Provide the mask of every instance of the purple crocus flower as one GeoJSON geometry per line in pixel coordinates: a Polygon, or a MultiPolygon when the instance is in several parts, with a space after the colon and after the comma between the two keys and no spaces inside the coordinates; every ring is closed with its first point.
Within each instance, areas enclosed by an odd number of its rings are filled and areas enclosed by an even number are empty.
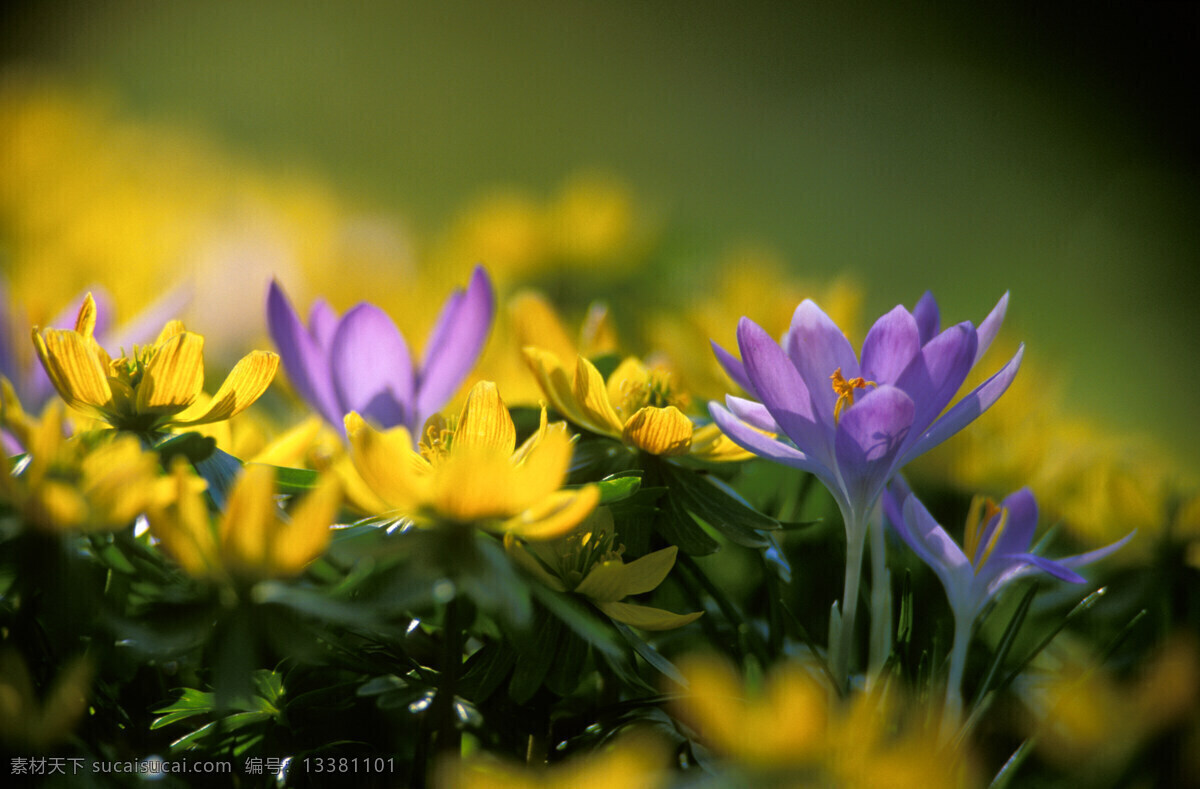
{"type": "Polygon", "coordinates": [[[855,616],[862,553],[869,519],[888,480],[906,463],[965,427],[998,399],[1016,376],[1024,346],[999,371],[943,414],[968,374],[990,344],[1004,319],[1008,297],[1006,292],[978,329],[966,321],[939,332],[939,306],[928,291],[911,312],[899,305],[876,321],[863,343],[861,361],[840,328],[810,299],[799,305],[781,343],[748,318],[740,319],[737,334],[741,360],[714,343],[714,351],[725,370],[754,400],[728,395],[725,406],[710,402],[710,413],[723,432],[741,447],[756,454],[810,472],[823,482],[839,505],[847,531],[847,566],[839,643],[832,645],[836,677],[844,681],[855,616]]]}
{"type": "Polygon", "coordinates": [[[307,328],[300,320],[277,281],[271,283],[267,301],[268,327],[287,374],[298,393],[329,423],[344,433],[343,416],[353,410],[382,428],[404,425],[416,441],[427,418],[440,410],[456,392],[477,361],[491,326],[495,308],[493,287],[483,266],[476,266],[466,290],[456,290],[445,303],[429,339],[423,360],[419,365],[395,324],[379,307],[363,301],[340,318],[327,302],[319,299],[312,305],[307,328]]]}
{"type": "Polygon", "coordinates": [[[935,572],[945,589],[955,621],[955,634],[951,653],[945,718],[949,726],[956,725],[961,709],[961,680],[972,627],[982,608],[1006,586],[1020,578],[1039,572],[1070,583],[1084,583],[1085,579],[1072,569],[1103,559],[1124,546],[1132,537],[1133,533],[1105,547],[1083,554],[1052,560],[1030,553],[1030,547],[1038,519],[1038,504],[1030,490],[1025,487],[1011,494],[998,506],[991,501],[976,496],[968,516],[962,549],[937,522],[900,477],[883,497],[884,513],[904,542],[935,572]]]}

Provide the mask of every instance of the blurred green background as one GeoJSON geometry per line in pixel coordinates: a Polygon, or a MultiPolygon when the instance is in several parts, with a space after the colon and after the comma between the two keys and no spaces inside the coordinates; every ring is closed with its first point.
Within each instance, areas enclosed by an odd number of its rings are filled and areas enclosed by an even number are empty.
{"type": "Polygon", "coordinates": [[[617,2],[258,2],[14,3],[3,12],[3,65],[53,75],[67,84],[111,90],[126,114],[187,124],[266,166],[307,168],[362,203],[409,216],[419,232],[436,232],[468,199],[496,183],[548,190],[582,167],[598,167],[630,181],[641,204],[714,254],[743,239],[771,243],[807,278],[853,273],[866,289],[868,315],[935,290],[947,320],[980,320],[1004,289],[1011,289],[1010,332],[1030,340],[1031,354],[1067,375],[1072,400],[1121,430],[1151,431],[1192,468],[1200,468],[1200,420],[1196,415],[1197,264],[1200,260],[1195,91],[1188,81],[1196,58],[1197,15],[1193,5],[1071,9],[1032,4],[818,2],[787,7],[771,3],[617,2]]]}

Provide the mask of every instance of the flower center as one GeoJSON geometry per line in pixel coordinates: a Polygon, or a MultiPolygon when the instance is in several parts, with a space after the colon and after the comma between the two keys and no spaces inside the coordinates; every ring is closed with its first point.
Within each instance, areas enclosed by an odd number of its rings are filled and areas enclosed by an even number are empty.
{"type": "Polygon", "coordinates": [[[840,416],[843,411],[854,404],[854,390],[877,386],[876,382],[866,380],[862,377],[856,377],[848,380],[843,376],[841,367],[838,367],[830,377],[833,390],[838,396],[834,409],[835,424],[840,420],[840,416]]]}
{"type": "Polygon", "coordinates": [[[565,538],[565,545],[559,550],[560,562],[560,575],[572,589],[583,580],[594,566],[607,562],[620,561],[625,548],[622,544],[614,548],[615,534],[602,531],[597,533],[589,531],[582,533],[574,533],[565,538]]]}
{"type": "Polygon", "coordinates": [[[974,496],[967,517],[964,538],[965,553],[974,566],[976,575],[983,566],[993,551],[1008,522],[1008,509],[997,505],[993,499],[980,496],[974,496]],[[999,516],[995,527],[989,534],[986,526],[999,516]],[[986,537],[986,545],[981,543],[986,537]]]}
{"type": "Polygon", "coordinates": [[[448,457],[457,425],[457,417],[445,417],[437,413],[426,422],[424,435],[418,444],[419,453],[432,465],[436,465],[448,457]]]}
{"type": "Polygon", "coordinates": [[[620,411],[627,416],[646,406],[662,408],[673,405],[685,411],[690,400],[686,394],[675,391],[671,380],[672,374],[668,371],[660,369],[651,369],[644,380],[627,379],[621,382],[620,389],[622,396],[620,411]]]}

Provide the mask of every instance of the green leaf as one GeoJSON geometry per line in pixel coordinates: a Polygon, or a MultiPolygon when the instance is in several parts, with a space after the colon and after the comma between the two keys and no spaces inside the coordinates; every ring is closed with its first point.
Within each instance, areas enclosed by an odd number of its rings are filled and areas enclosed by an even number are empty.
{"type": "MultiPolygon", "coordinates": [[[[998,644],[987,673],[976,694],[973,705],[977,708],[989,689],[1000,668],[1016,640],[1016,636],[1027,615],[1037,591],[1037,584],[1030,586],[1021,599],[998,644]]],[[[973,720],[969,719],[962,729],[967,730],[973,720]]]]}
{"type": "Polygon", "coordinates": [[[514,644],[519,656],[508,689],[509,697],[518,704],[523,704],[530,699],[542,684],[557,652],[558,638],[562,625],[560,620],[542,611],[538,617],[529,639],[514,639],[514,644]]]}
{"type": "Polygon", "coordinates": [[[237,458],[219,449],[214,449],[209,456],[198,461],[193,461],[193,466],[198,475],[202,477],[208,484],[208,493],[214,504],[220,511],[225,509],[227,500],[235,481],[242,469],[242,462],[237,458]]]}
{"type": "Polygon", "coordinates": [[[465,665],[466,669],[459,683],[458,695],[480,704],[486,701],[495,691],[517,662],[517,652],[500,642],[492,642],[485,645],[471,656],[465,665]]]}
{"type": "Polygon", "coordinates": [[[657,530],[668,543],[678,546],[684,553],[695,556],[707,555],[716,551],[720,546],[688,513],[674,495],[668,494],[665,498],[659,517],[655,523],[657,530]]]}
{"type": "Polygon", "coordinates": [[[607,505],[631,498],[640,488],[641,484],[640,471],[633,470],[607,476],[597,484],[600,490],[600,505],[607,505]]]}
{"type": "Polygon", "coordinates": [[[560,633],[558,653],[545,678],[545,684],[553,692],[562,698],[573,693],[585,675],[588,662],[589,644],[569,629],[564,628],[560,633]]]}
{"type": "Polygon", "coordinates": [[[604,654],[614,657],[622,655],[622,649],[615,638],[611,627],[597,616],[590,607],[583,604],[571,595],[556,592],[535,582],[530,588],[538,602],[574,632],[604,654]]]}
{"type": "Polygon", "coordinates": [[[211,437],[205,436],[195,432],[185,432],[176,434],[169,434],[153,443],[154,450],[158,452],[164,469],[169,469],[171,460],[177,455],[181,455],[194,465],[210,457],[216,450],[216,441],[211,437]]]}
{"type": "Polygon", "coordinates": [[[530,584],[516,572],[502,547],[490,536],[478,534],[474,542],[476,550],[456,580],[460,583],[463,593],[483,611],[495,614],[519,629],[527,627],[531,620],[530,584]]]}
{"type": "Polygon", "coordinates": [[[279,492],[285,494],[301,494],[312,490],[316,485],[319,475],[316,470],[275,466],[271,466],[275,473],[276,487],[279,492]]]}
{"type": "Polygon", "coordinates": [[[670,489],[669,497],[677,499],[685,511],[723,534],[735,543],[752,548],[763,548],[769,545],[759,530],[774,530],[779,528],[778,522],[753,509],[723,482],[685,470],[666,462],[661,462],[660,469],[670,489]]]}
{"type": "Polygon", "coordinates": [[[688,688],[688,683],[676,666],[664,657],[648,643],[635,634],[632,629],[623,623],[613,620],[616,629],[642,658],[661,673],[684,688],[688,688]]]}

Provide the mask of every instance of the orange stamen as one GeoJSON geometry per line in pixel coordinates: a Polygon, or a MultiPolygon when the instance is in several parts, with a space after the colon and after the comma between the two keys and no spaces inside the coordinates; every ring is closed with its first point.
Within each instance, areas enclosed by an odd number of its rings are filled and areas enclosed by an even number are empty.
{"type": "Polygon", "coordinates": [[[841,368],[839,366],[830,377],[833,390],[839,396],[834,408],[835,425],[840,419],[840,415],[843,411],[854,404],[854,390],[878,385],[873,381],[867,381],[862,377],[856,377],[849,380],[844,378],[841,368]]]}

